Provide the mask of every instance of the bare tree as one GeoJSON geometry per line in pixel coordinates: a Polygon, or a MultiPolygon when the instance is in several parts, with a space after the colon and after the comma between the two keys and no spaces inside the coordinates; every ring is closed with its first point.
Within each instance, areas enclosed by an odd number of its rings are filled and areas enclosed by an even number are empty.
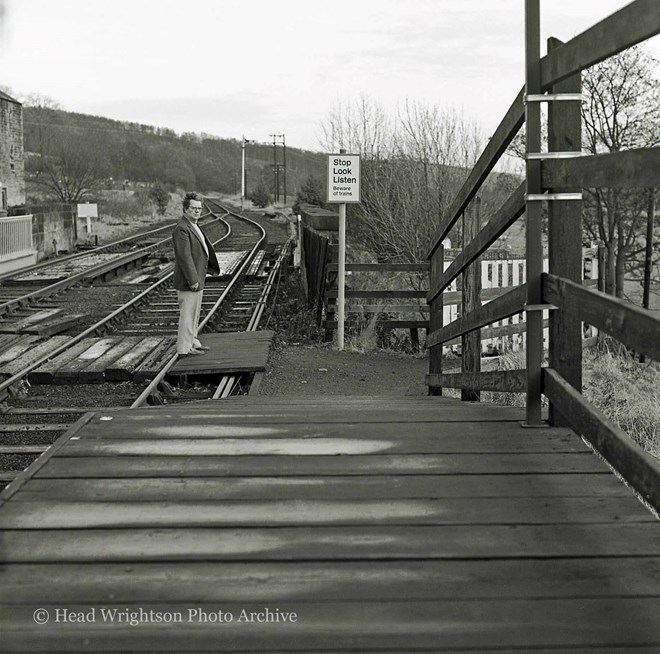
{"type": "MultiPolygon", "coordinates": [[[[583,86],[587,101],[583,108],[584,148],[592,154],[655,146],[660,142],[660,83],[654,76],[658,63],[640,47],[636,46],[584,72],[583,86]]],[[[590,239],[602,241],[607,250],[607,265],[605,277],[606,292],[622,297],[624,292],[624,277],[627,270],[642,266],[646,220],[649,193],[647,189],[631,190],[602,188],[588,190],[585,203],[584,222],[585,233],[590,239]]]]}
{"type": "Polygon", "coordinates": [[[444,111],[423,104],[406,102],[393,117],[388,116],[379,105],[362,96],[357,104],[341,106],[334,109],[323,126],[324,146],[327,151],[337,151],[342,148],[361,156],[361,183],[362,203],[352,206],[352,216],[365,226],[360,235],[366,246],[381,260],[396,262],[412,262],[424,259],[440,220],[481,150],[482,140],[478,127],[454,111],[444,111]]]}
{"type": "Polygon", "coordinates": [[[76,203],[86,198],[97,185],[99,176],[97,172],[99,165],[100,149],[96,143],[87,136],[84,140],[60,131],[52,131],[47,134],[42,134],[43,141],[40,155],[32,155],[26,161],[26,169],[31,175],[30,182],[45,191],[51,198],[64,203],[76,203]]]}

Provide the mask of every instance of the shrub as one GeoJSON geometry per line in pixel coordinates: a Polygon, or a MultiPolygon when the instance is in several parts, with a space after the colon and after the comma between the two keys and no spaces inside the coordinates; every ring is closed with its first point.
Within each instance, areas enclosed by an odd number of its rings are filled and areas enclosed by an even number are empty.
{"type": "Polygon", "coordinates": [[[159,215],[165,215],[170,200],[170,196],[168,192],[160,183],[157,183],[149,189],[149,197],[152,202],[156,206],[156,210],[159,215]]]}
{"type": "Polygon", "coordinates": [[[264,208],[268,206],[271,202],[271,198],[268,192],[264,186],[260,185],[250,194],[249,198],[253,203],[256,207],[264,208]]]}

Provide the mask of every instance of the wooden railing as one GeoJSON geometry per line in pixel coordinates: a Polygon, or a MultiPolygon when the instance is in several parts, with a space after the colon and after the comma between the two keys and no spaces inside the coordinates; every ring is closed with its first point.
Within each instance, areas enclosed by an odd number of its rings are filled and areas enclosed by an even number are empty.
{"type": "MultiPolygon", "coordinates": [[[[660,361],[660,320],[649,312],[581,285],[582,201],[567,198],[585,188],[602,187],[633,188],[657,186],[660,167],[660,147],[573,158],[538,158],[529,155],[541,151],[541,128],[539,102],[533,100],[542,94],[580,94],[581,71],[660,32],[660,1],[637,0],[566,43],[550,38],[546,57],[540,58],[539,0],[526,0],[526,81],[441,222],[430,248],[430,290],[426,299],[430,306],[430,362],[428,380],[431,394],[441,394],[443,387],[464,388],[463,399],[474,399],[479,390],[526,391],[527,426],[542,425],[542,394],[549,400],[549,422],[554,425],[568,425],[586,438],[655,508],[660,507],[660,461],[648,454],[582,397],[582,320],[648,356],[660,361]],[[443,290],[460,275],[467,281],[479,257],[525,212],[527,281],[481,307],[480,302],[451,324],[443,324],[443,290]],[[465,240],[463,252],[445,269],[442,243],[454,225],[470,209],[486,179],[524,123],[527,134],[526,178],[482,229],[465,240]],[[464,356],[473,349],[481,327],[524,311],[527,329],[526,370],[480,373],[480,356],[464,356]],[[442,374],[442,345],[460,336],[463,343],[462,373],[442,374]],[[542,271],[541,208],[540,193],[554,194],[558,199],[548,200],[548,273],[542,271]],[[543,322],[546,315],[549,322],[549,366],[543,369],[543,322]]],[[[548,120],[548,146],[550,152],[581,152],[581,121],[579,100],[550,101],[548,120]]]]}

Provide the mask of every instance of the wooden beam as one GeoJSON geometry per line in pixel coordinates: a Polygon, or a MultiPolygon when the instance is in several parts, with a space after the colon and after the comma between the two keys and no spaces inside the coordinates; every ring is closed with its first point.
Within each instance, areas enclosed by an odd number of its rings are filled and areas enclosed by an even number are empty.
{"type": "Polygon", "coordinates": [[[521,216],[525,209],[525,191],[526,183],[522,182],[483,228],[475,239],[471,241],[453,261],[440,277],[439,283],[431,289],[427,297],[428,304],[451,283],[462,271],[466,267],[487,250],[494,242],[502,234],[521,216]]]}
{"type": "MultiPolygon", "coordinates": [[[[424,272],[428,273],[431,267],[428,262],[402,263],[346,263],[345,267],[346,271],[360,272],[369,271],[374,271],[378,272],[385,271],[412,272],[424,272]]],[[[328,272],[338,272],[338,263],[331,263],[327,265],[328,272]]]]}
{"type": "MultiPolygon", "coordinates": [[[[367,290],[361,291],[346,291],[346,297],[363,298],[380,298],[413,297],[417,298],[421,297],[419,293],[426,294],[426,291],[371,291],[367,290]],[[417,295],[405,295],[401,293],[414,293],[417,295]]],[[[509,287],[497,287],[482,290],[482,300],[491,300],[501,296],[509,290],[509,287]]],[[[442,294],[445,305],[462,305],[462,291],[457,291],[445,292],[442,294]]],[[[327,297],[332,298],[336,297],[336,291],[329,291],[327,297]]],[[[422,311],[428,305],[419,305],[422,311]]],[[[381,311],[385,311],[386,305],[382,305],[381,311]]],[[[328,311],[333,312],[329,307],[328,311]]]]}
{"type": "Polygon", "coordinates": [[[660,170],[660,148],[656,147],[616,152],[568,159],[548,160],[542,163],[543,186],[547,188],[562,187],[592,188],[596,187],[615,188],[642,188],[655,186],[658,182],[658,170],[660,170]]]}
{"type": "Polygon", "coordinates": [[[525,369],[515,370],[492,371],[473,373],[460,373],[426,374],[426,384],[432,387],[436,386],[452,388],[471,389],[482,391],[511,392],[525,393],[526,387],[526,373],[525,369]]]}
{"type": "MultiPolygon", "coordinates": [[[[462,274],[462,297],[463,313],[468,314],[482,306],[481,260],[477,259],[465,268],[462,274]]],[[[461,335],[461,345],[462,349],[461,366],[463,373],[476,375],[481,372],[481,350],[480,329],[461,335]]],[[[469,242],[479,235],[480,229],[481,197],[477,196],[467,208],[463,215],[463,242],[469,242]]],[[[461,401],[480,401],[480,393],[478,388],[465,387],[461,388],[461,401]]]]}
{"type": "Polygon", "coordinates": [[[609,334],[637,352],[645,354],[655,360],[660,360],[660,319],[651,311],[637,307],[617,298],[556,276],[544,273],[543,288],[543,300],[559,307],[561,312],[574,313],[582,320],[609,334]]]}
{"type": "Polygon", "coordinates": [[[636,0],[575,37],[561,47],[541,59],[541,84],[544,90],[549,90],[552,85],[568,77],[594,65],[628,48],[660,33],[660,4],[655,0],[636,0]]]}
{"type": "Polygon", "coordinates": [[[427,341],[427,346],[435,346],[468,332],[523,311],[527,293],[527,285],[523,284],[509,290],[504,294],[468,315],[454,321],[448,325],[429,334],[427,341]]]}
{"type": "Polygon", "coordinates": [[[553,369],[543,369],[544,393],[559,409],[563,415],[569,417],[572,427],[595,447],[603,456],[656,510],[660,509],[660,462],[635,443],[628,435],[597,409],[587,402],[588,401],[553,369]]]}
{"type": "MultiPolygon", "coordinates": [[[[548,260],[550,273],[581,283],[583,275],[582,234],[582,201],[551,201],[548,207],[548,260]]],[[[556,311],[551,311],[550,316],[549,343],[549,365],[580,392],[582,387],[582,328],[580,319],[576,314],[556,311]]],[[[582,146],[581,104],[577,101],[559,101],[548,103],[548,151],[581,152],[582,146]]],[[[582,87],[580,74],[576,74],[551,87],[553,93],[581,95],[582,87]]],[[[579,192],[581,186],[572,179],[567,179],[564,184],[553,185],[550,192],[579,192]]],[[[569,423],[551,403],[549,410],[549,423],[554,426],[563,426],[569,423]]],[[[558,39],[550,38],[547,45],[549,52],[554,52],[563,45],[558,39]]]]}
{"type": "MultiPolygon", "coordinates": [[[[392,298],[425,298],[428,291],[402,290],[345,290],[345,298],[379,298],[383,299],[392,298]]],[[[334,289],[326,292],[326,298],[337,298],[338,294],[338,290],[334,289]]]]}
{"type": "Polygon", "coordinates": [[[431,241],[432,245],[427,257],[430,259],[477,192],[502,155],[518,132],[524,121],[524,106],[523,102],[524,86],[518,94],[491,138],[485,148],[464,184],[456,196],[450,208],[444,216],[438,229],[431,241]]]}

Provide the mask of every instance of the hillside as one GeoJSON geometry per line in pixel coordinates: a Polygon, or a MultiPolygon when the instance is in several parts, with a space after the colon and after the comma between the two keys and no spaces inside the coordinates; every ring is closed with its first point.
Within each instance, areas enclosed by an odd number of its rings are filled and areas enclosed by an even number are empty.
{"type": "MultiPolygon", "coordinates": [[[[241,159],[241,140],[225,139],[205,134],[186,133],[179,136],[172,130],[44,107],[24,106],[24,136],[28,177],[36,172],[45,159],[74,159],[93,168],[95,178],[101,180],[105,187],[115,187],[127,181],[148,183],[161,182],[171,188],[195,189],[202,192],[240,193],[241,159]]],[[[287,196],[293,196],[310,174],[324,180],[326,162],[323,154],[286,147],[286,176],[287,196]]],[[[273,190],[273,145],[249,143],[246,147],[246,174],[249,193],[261,184],[272,194],[273,190]]],[[[283,148],[278,144],[277,151],[278,165],[283,163],[283,148]]],[[[283,197],[283,175],[281,175],[279,195],[283,197]]]]}

